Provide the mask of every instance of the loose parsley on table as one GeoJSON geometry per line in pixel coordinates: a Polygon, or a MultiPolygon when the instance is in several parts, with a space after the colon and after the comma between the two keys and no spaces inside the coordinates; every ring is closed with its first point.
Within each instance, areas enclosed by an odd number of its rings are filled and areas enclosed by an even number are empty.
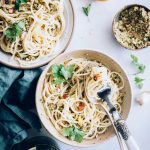
{"type": "MultiPolygon", "coordinates": [[[[138,71],[138,72],[133,75],[142,74],[143,74],[145,70],[146,66],[143,64],[139,63],[138,57],[134,56],[136,55],[131,54],[132,61],[132,65],[133,63],[136,67],[138,71]]],[[[141,78],[136,76],[134,79],[136,85],[140,90],[143,86],[143,82],[145,80],[141,78]]]]}
{"type": "Polygon", "coordinates": [[[91,8],[91,4],[90,4],[86,7],[82,7],[83,11],[86,16],[88,16],[91,8]]]}
{"type": "Polygon", "coordinates": [[[143,81],[145,80],[139,77],[135,77],[135,80],[134,80],[137,87],[140,89],[143,87],[143,81]]]}
{"type": "Polygon", "coordinates": [[[138,72],[136,74],[144,73],[146,66],[143,64],[139,63],[138,58],[132,54],[131,53],[132,63],[133,64],[136,66],[138,72]]]}
{"type": "Polygon", "coordinates": [[[22,5],[20,4],[27,3],[27,0],[15,0],[15,9],[18,10],[19,10],[20,6],[22,5]]]}
{"type": "Polygon", "coordinates": [[[74,141],[81,143],[85,134],[83,131],[73,126],[71,127],[67,127],[63,128],[63,135],[74,141]]]}
{"type": "Polygon", "coordinates": [[[66,81],[71,78],[73,74],[74,69],[74,65],[70,65],[65,67],[64,65],[60,64],[56,65],[52,65],[50,69],[51,69],[51,72],[54,79],[54,83],[56,84],[60,84],[64,82],[68,82],[66,81]]]}
{"type": "Polygon", "coordinates": [[[21,35],[23,30],[25,26],[25,22],[21,21],[17,23],[15,23],[4,32],[4,34],[6,37],[7,38],[13,42],[17,41],[16,40],[16,36],[17,37],[21,35]]]}

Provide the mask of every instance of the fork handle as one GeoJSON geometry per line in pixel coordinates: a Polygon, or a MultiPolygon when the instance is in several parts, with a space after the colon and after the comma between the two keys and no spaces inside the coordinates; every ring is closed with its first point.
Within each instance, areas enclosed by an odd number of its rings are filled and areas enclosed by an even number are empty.
{"type": "Polygon", "coordinates": [[[125,140],[125,142],[129,150],[140,150],[140,149],[135,140],[133,137],[133,136],[130,135],[128,138],[128,140],[125,140]]]}
{"type": "Polygon", "coordinates": [[[129,150],[140,150],[140,149],[133,137],[130,132],[124,120],[122,119],[118,119],[115,123],[116,128],[121,135],[124,140],[126,145],[128,149],[129,150]]]}

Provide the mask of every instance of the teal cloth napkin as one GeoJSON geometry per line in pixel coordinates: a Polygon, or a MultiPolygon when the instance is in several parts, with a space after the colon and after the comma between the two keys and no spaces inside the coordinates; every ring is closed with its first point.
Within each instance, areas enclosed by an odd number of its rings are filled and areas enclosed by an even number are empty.
{"type": "Polygon", "coordinates": [[[33,128],[39,130],[41,127],[40,122],[36,114],[31,111],[35,106],[35,92],[37,81],[40,75],[42,70],[39,68],[40,69],[26,70],[22,70],[12,69],[7,67],[0,64],[0,150],[10,150],[14,144],[21,142],[23,140],[27,137],[27,130],[33,128]]]}

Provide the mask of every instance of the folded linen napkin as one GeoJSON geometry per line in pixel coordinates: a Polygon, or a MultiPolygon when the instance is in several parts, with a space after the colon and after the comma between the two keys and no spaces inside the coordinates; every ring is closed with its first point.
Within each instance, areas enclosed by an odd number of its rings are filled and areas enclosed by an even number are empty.
{"type": "Polygon", "coordinates": [[[14,144],[18,143],[25,139],[27,136],[27,130],[32,128],[36,129],[40,129],[41,127],[40,122],[36,114],[31,111],[31,109],[35,107],[35,94],[36,84],[42,70],[39,68],[40,69],[26,70],[22,70],[12,69],[7,67],[0,64],[0,150],[10,150],[14,144]]]}

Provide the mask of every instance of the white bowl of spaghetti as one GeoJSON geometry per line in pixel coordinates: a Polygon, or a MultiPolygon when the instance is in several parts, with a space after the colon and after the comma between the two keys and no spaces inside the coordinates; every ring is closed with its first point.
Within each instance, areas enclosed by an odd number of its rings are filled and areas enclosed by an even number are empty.
{"type": "Polygon", "coordinates": [[[2,0],[0,3],[0,58],[0,62],[11,67],[17,68],[28,69],[37,67],[42,66],[46,64],[55,57],[66,49],[71,39],[73,31],[74,25],[74,14],[72,5],[70,0],[25,0],[21,1],[15,0],[2,0]]]}
{"type": "Polygon", "coordinates": [[[49,63],[45,70],[43,72],[39,80],[36,91],[36,105],[37,111],[41,121],[48,132],[52,135],[57,139],[67,144],[74,146],[85,147],[94,145],[102,142],[108,139],[114,135],[114,130],[108,117],[106,113],[100,106],[100,104],[95,104],[90,102],[89,99],[90,97],[98,100],[97,91],[102,88],[108,83],[112,90],[111,98],[113,103],[121,114],[126,120],[129,113],[131,105],[131,90],[129,81],[125,73],[118,63],[108,56],[102,53],[96,51],[88,50],[79,50],[62,54],[49,63]]]}

